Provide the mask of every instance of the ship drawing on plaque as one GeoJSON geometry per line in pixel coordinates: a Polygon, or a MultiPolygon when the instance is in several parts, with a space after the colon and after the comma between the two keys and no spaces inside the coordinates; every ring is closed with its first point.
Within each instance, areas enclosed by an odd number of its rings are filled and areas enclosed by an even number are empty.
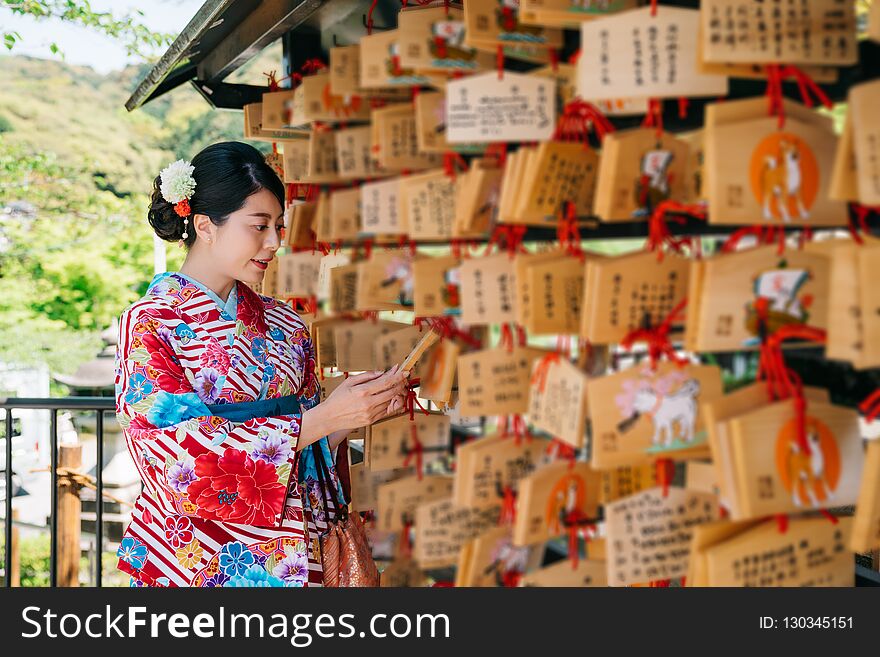
{"type": "Polygon", "coordinates": [[[784,488],[791,496],[793,504],[798,507],[821,508],[825,506],[831,501],[840,478],[841,467],[839,450],[833,432],[823,421],[811,416],[806,416],[806,439],[804,445],[797,439],[797,419],[791,419],[779,430],[776,443],[776,460],[777,470],[784,488]]]}
{"type": "Polygon", "coordinates": [[[536,25],[524,25],[519,20],[518,13],[520,4],[520,0],[498,0],[499,7],[495,10],[497,26],[500,30],[499,39],[503,41],[511,41],[540,44],[546,42],[546,38],[543,34],[543,27],[536,25]]]}
{"type": "Polygon", "coordinates": [[[414,279],[412,267],[412,260],[408,258],[398,257],[394,257],[388,263],[385,268],[385,277],[381,283],[381,288],[388,288],[394,286],[398,286],[398,291],[395,302],[405,306],[414,306],[414,279]]]}
{"type": "Polygon", "coordinates": [[[760,343],[763,328],[769,335],[785,325],[806,323],[809,318],[809,308],[812,304],[812,295],[802,293],[802,288],[811,278],[810,272],[803,268],[788,268],[784,259],[778,267],[759,273],[754,280],[753,289],[755,300],[746,305],[746,328],[753,337],[745,340],[745,346],[754,346],[760,343]]]}
{"type": "Polygon", "coordinates": [[[675,156],[671,150],[661,148],[659,143],[656,148],[645,152],[640,161],[639,177],[636,182],[635,189],[635,200],[637,207],[631,215],[635,218],[643,218],[649,216],[654,208],[663,201],[669,199],[671,191],[672,175],[669,169],[675,156]]]}
{"type": "Polygon", "coordinates": [[[601,14],[619,11],[625,8],[628,5],[620,0],[570,0],[570,11],[588,14],[601,14]]]}
{"type": "Polygon", "coordinates": [[[460,289],[460,267],[454,267],[444,271],[444,286],[442,292],[442,298],[444,306],[443,314],[448,315],[459,315],[461,302],[460,289]]]}
{"type": "Polygon", "coordinates": [[[431,30],[432,34],[428,47],[433,59],[433,66],[466,69],[475,69],[477,65],[476,58],[476,49],[464,45],[465,25],[463,21],[445,20],[433,23],[431,30]]]}
{"type": "Polygon", "coordinates": [[[627,379],[623,383],[621,393],[615,396],[615,403],[623,418],[616,426],[622,436],[633,428],[642,416],[650,418],[652,430],[651,445],[645,452],[656,453],[694,447],[706,440],[706,433],[696,431],[700,382],[683,371],[673,371],[661,376],[656,376],[648,368],[640,378],[627,379]]]}

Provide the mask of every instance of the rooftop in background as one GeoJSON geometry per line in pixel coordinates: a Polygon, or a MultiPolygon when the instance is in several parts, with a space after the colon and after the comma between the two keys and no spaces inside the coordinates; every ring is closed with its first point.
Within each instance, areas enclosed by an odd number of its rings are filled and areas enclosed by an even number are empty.
{"type": "MultiPolygon", "coordinates": [[[[330,46],[356,43],[365,32],[365,15],[371,2],[362,0],[207,0],[183,29],[178,37],[138,86],[124,106],[130,111],[189,81],[214,108],[239,109],[246,103],[260,101],[265,86],[227,83],[225,78],[279,38],[283,38],[283,54],[278,77],[298,68],[308,59],[318,57],[325,59],[330,46]]],[[[399,0],[380,0],[372,15],[376,26],[394,25],[400,6],[399,0]]]]}

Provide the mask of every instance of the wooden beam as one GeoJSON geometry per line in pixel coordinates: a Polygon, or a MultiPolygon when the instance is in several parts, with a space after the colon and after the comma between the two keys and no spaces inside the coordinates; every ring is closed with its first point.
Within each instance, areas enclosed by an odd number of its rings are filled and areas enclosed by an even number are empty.
{"type": "MultiPolygon", "coordinates": [[[[57,586],[62,587],[79,587],[80,535],[80,522],[81,504],[78,487],[69,477],[59,477],[59,484],[57,509],[58,519],[58,529],[57,586]]],[[[58,468],[78,469],[82,464],[82,445],[60,445],[58,468]]]]}
{"type": "Polygon", "coordinates": [[[263,2],[202,60],[198,67],[198,79],[209,81],[220,81],[285,33],[303,22],[327,0],[276,0],[263,2]]]}

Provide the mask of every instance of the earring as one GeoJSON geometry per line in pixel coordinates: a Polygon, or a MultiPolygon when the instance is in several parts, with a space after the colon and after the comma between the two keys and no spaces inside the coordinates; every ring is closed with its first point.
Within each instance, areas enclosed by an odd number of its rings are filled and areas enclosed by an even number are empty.
{"type": "Polygon", "coordinates": [[[185,240],[188,238],[187,225],[188,227],[188,218],[184,217],[183,219],[184,229],[182,236],[182,239],[185,240]]]}

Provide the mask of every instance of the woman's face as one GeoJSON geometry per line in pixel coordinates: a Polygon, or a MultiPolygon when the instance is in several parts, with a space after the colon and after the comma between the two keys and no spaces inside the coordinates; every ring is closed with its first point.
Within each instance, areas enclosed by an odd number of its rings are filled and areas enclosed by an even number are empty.
{"type": "Polygon", "coordinates": [[[267,267],[281,244],[282,230],[284,226],[283,211],[276,197],[268,190],[262,189],[247,198],[243,207],[229,216],[227,221],[221,226],[214,226],[214,237],[210,246],[211,260],[225,276],[251,284],[257,284],[262,281],[267,267]]]}

